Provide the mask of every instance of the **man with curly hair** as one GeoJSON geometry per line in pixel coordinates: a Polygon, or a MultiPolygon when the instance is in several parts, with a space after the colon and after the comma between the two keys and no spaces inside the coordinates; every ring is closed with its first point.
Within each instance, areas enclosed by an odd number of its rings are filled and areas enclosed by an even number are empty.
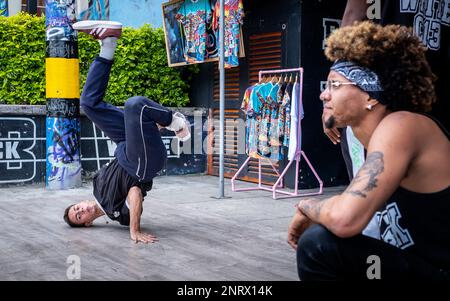
{"type": "Polygon", "coordinates": [[[328,76],[327,87],[320,95],[324,108],[324,119],[327,127],[341,127],[350,126],[367,151],[367,160],[343,193],[326,199],[308,198],[300,200],[288,231],[288,242],[297,252],[297,263],[299,276],[301,280],[363,279],[371,278],[392,279],[449,279],[450,261],[450,136],[431,118],[423,113],[429,110],[435,99],[433,83],[435,79],[425,57],[425,47],[410,29],[397,25],[383,27],[367,21],[353,26],[345,27],[335,31],[327,40],[326,56],[333,63],[328,76]],[[377,218],[377,239],[360,234],[375,214],[377,218]]]}
{"type": "MultiPolygon", "coordinates": [[[[450,120],[447,115],[450,110],[450,89],[448,85],[450,81],[450,41],[450,0],[423,1],[395,0],[379,0],[375,1],[357,0],[347,0],[344,14],[342,18],[341,27],[352,25],[356,21],[361,21],[367,18],[382,25],[398,24],[396,25],[412,26],[414,32],[427,48],[426,57],[432,71],[437,77],[435,84],[436,101],[429,114],[436,118],[448,131],[450,127],[450,120]],[[374,12],[379,13],[378,20],[374,12]]],[[[360,165],[361,157],[350,152],[349,148],[359,150],[363,147],[355,140],[350,128],[328,128],[323,125],[324,132],[334,145],[340,143],[342,153],[347,169],[350,181],[360,165]]]]}

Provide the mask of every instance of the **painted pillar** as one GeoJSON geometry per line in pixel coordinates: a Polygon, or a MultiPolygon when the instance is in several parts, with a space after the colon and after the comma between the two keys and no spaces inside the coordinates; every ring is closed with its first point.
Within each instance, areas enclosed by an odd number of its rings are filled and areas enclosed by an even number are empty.
{"type": "Polygon", "coordinates": [[[79,107],[80,90],[79,85],[79,67],[77,37],[77,32],[73,30],[72,25],[76,20],[76,9],[75,0],[46,0],[46,89],[47,107],[46,130],[46,188],[51,189],[67,189],[81,186],[80,126],[79,107]]]}
{"type": "Polygon", "coordinates": [[[6,0],[0,0],[0,16],[8,16],[8,1],[6,0]]]}

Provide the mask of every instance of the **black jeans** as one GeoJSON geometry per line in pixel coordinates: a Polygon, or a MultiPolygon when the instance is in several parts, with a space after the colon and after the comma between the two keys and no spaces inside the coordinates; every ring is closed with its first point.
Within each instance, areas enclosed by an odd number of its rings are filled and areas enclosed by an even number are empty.
{"type": "Polygon", "coordinates": [[[88,117],[99,128],[113,141],[117,144],[115,155],[118,159],[120,165],[133,177],[143,182],[149,181],[164,167],[167,157],[167,151],[162,141],[157,125],[168,126],[172,120],[172,111],[145,97],[140,96],[132,97],[125,102],[124,110],[103,101],[108,83],[111,69],[113,62],[98,56],[91,65],[81,97],[81,106],[88,117]]]}
{"type": "Polygon", "coordinates": [[[298,273],[301,280],[367,280],[373,278],[373,270],[375,263],[370,256],[378,256],[379,277],[383,280],[423,279],[432,280],[449,280],[447,273],[429,264],[420,258],[409,252],[397,248],[379,240],[361,235],[359,235],[349,238],[339,238],[321,225],[314,225],[307,229],[299,239],[297,253],[297,263],[298,273]]]}

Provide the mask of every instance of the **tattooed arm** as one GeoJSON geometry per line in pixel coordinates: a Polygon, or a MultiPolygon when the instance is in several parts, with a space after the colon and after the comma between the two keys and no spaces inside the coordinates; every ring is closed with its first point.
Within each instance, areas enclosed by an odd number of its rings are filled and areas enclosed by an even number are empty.
{"type": "Polygon", "coordinates": [[[313,222],[322,224],[339,237],[348,237],[361,233],[374,214],[388,199],[398,187],[407,174],[408,169],[413,161],[416,150],[419,143],[415,141],[414,126],[408,122],[399,122],[398,118],[385,118],[374,132],[369,143],[367,159],[355,177],[347,188],[342,194],[322,200],[317,198],[302,199],[298,205],[298,209],[313,222]]]}

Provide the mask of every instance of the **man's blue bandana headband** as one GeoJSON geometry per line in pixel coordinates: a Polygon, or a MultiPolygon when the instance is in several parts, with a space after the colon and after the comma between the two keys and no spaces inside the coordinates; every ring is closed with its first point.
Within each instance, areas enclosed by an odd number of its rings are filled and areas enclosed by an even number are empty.
{"type": "Polygon", "coordinates": [[[330,69],[340,74],[346,78],[350,81],[355,83],[359,88],[368,93],[371,98],[376,99],[381,103],[386,104],[384,101],[382,96],[383,88],[377,74],[369,69],[359,66],[349,61],[337,60],[330,69]]]}

